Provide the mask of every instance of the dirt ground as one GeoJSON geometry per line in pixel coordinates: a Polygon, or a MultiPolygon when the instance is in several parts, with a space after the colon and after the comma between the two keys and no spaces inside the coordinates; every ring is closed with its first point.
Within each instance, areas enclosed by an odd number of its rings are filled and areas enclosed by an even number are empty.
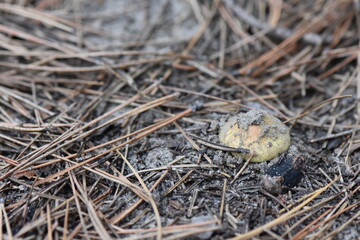
{"type": "Polygon", "coordinates": [[[207,1],[203,0],[38,0],[34,1],[6,0],[0,3],[0,197],[1,239],[346,239],[360,239],[360,133],[360,69],[359,64],[360,2],[347,0],[290,1],[274,0],[244,1],[222,0],[207,1]],[[218,134],[227,118],[256,109],[270,113],[278,118],[290,128],[291,145],[288,151],[269,161],[253,163],[210,144],[220,144],[218,134]],[[280,195],[268,192],[262,187],[261,180],[268,167],[287,157],[301,156],[306,162],[301,181],[296,187],[283,189],[280,195]]]}

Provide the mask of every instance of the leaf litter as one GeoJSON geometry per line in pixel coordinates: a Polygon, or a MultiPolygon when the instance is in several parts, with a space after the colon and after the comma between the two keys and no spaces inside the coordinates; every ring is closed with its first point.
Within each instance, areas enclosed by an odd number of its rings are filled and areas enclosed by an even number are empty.
{"type": "Polygon", "coordinates": [[[251,239],[358,239],[360,230],[359,183],[360,152],[359,121],[360,108],[359,45],[359,4],[355,1],[245,1],[217,0],[213,1],[123,0],[79,1],[39,0],[35,1],[7,1],[0,4],[0,199],[1,238],[96,239],[120,238],[125,239],[251,239]],[[265,163],[250,163],[223,150],[211,147],[210,143],[218,144],[219,125],[223,119],[252,109],[270,112],[291,128],[292,145],[297,148],[306,162],[304,177],[298,186],[276,196],[261,188],[260,180],[267,167],[281,160],[282,156],[265,163]]]}

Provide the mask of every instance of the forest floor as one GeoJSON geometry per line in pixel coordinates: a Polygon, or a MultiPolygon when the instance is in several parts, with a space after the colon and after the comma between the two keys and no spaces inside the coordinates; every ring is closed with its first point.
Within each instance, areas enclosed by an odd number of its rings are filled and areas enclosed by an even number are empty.
{"type": "Polygon", "coordinates": [[[243,239],[360,239],[360,233],[360,121],[360,2],[351,0],[284,1],[182,0],[107,0],[85,1],[48,0],[24,1],[9,0],[0,4],[0,201],[1,239],[243,239]],[[298,185],[277,195],[263,189],[261,182],[265,169],[285,157],[285,153],[268,162],[252,163],[203,142],[219,144],[219,129],[227,117],[252,110],[257,109],[273,114],[291,129],[291,149],[297,149],[305,161],[304,176],[298,185]]]}

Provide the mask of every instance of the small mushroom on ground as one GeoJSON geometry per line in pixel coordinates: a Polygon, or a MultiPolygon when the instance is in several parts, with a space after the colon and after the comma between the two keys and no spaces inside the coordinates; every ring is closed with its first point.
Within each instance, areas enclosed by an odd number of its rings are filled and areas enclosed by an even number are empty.
{"type": "Polygon", "coordinates": [[[276,195],[280,194],[291,188],[295,187],[301,180],[303,174],[303,170],[305,166],[305,160],[299,153],[295,146],[290,147],[291,138],[289,129],[278,119],[267,112],[256,110],[252,110],[246,113],[241,113],[235,116],[229,118],[226,122],[222,124],[219,134],[220,142],[226,146],[236,149],[242,149],[249,150],[248,152],[242,151],[232,152],[233,155],[248,159],[251,157],[251,162],[264,162],[275,158],[282,154],[282,156],[278,162],[269,167],[261,177],[262,183],[262,187],[266,190],[276,195]]]}
{"type": "Polygon", "coordinates": [[[273,159],[275,157],[284,152],[289,148],[291,139],[290,138],[290,132],[287,126],[285,125],[278,119],[269,113],[264,111],[255,110],[251,110],[246,113],[241,113],[229,118],[220,128],[219,137],[220,142],[227,146],[234,148],[242,148],[249,149],[251,153],[233,153],[234,155],[242,157],[246,159],[252,156],[251,162],[261,162],[273,159]]]}

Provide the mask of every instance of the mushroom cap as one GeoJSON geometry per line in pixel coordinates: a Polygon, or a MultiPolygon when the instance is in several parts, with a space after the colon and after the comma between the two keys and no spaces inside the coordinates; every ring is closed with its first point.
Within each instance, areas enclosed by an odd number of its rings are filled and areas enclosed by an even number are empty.
{"type": "Polygon", "coordinates": [[[250,154],[236,153],[232,154],[236,156],[240,156],[245,159],[250,157],[252,153],[254,155],[250,162],[261,162],[273,159],[275,157],[284,152],[289,148],[291,139],[289,128],[278,119],[272,115],[266,112],[257,110],[251,110],[246,113],[241,113],[229,118],[225,123],[221,124],[219,135],[219,139],[221,143],[227,146],[235,148],[246,148],[250,150],[250,154]]]}

